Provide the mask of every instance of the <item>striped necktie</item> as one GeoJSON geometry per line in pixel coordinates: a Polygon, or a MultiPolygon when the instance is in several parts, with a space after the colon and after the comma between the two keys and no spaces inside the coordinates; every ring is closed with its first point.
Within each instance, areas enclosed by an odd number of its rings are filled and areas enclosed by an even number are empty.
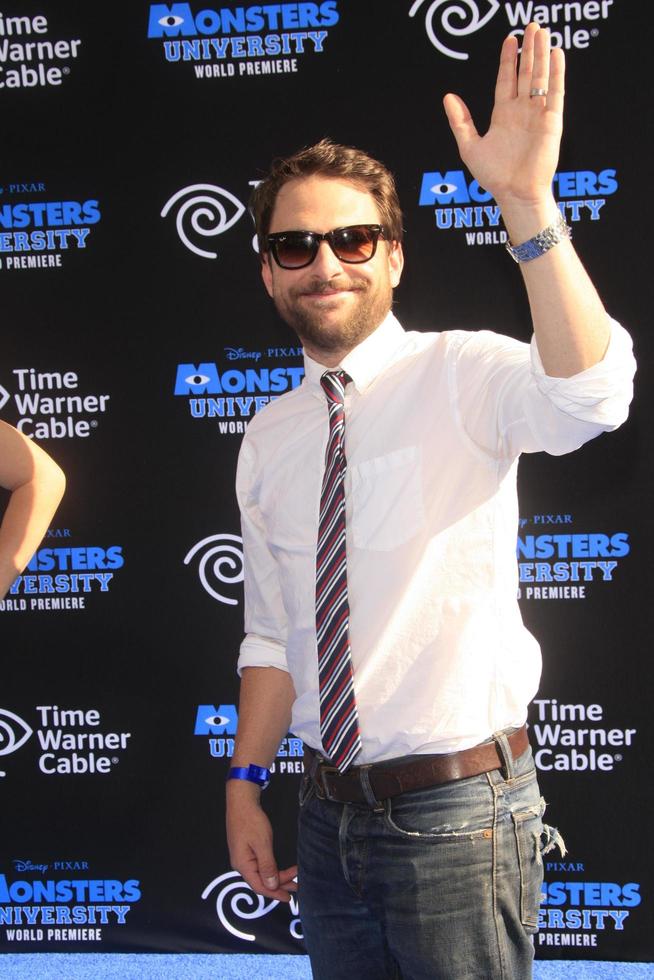
{"type": "Polygon", "coordinates": [[[316,566],[316,622],[319,676],[321,738],[325,752],[334,766],[343,772],[361,749],[361,744],[353,684],[353,675],[349,636],[349,607],[347,587],[345,505],[344,483],[346,470],[344,446],[344,387],[351,380],[344,371],[325,372],[320,381],[326,395],[329,415],[329,432],[321,497],[316,566]]]}

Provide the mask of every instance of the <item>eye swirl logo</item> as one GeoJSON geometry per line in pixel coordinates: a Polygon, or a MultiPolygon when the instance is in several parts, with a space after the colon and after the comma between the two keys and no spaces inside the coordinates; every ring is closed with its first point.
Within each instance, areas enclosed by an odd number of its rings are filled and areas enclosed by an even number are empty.
{"type": "Polygon", "coordinates": [[[256,895],[237,872],[227,872],[213,880],[204,890],[201,897],[206,900],[214,889],[222,885],[216,897],[215,904],[218,918],[225,929],[237,938],[248,941],[255,941],[255,935],[241,931],[231,922],[225,911],[226,903],[231,913],[241,919],[250,920],[260,918],[268,913],[280,903],[276,900],[267,901],[263,896],[256,895]]]}
{"type": "Polygon", "coordinates": [[[220,584],[233,584],[243,581],[243,548],[241,536],[224,533],[208,536],[194,545],[184,558],[184,564],[188,565],[195,556],[206,546],[211,546],[201,557],[198,570],[200,580],[205,590],[215,599],[228,605],[237,605],[239,601],[222,594],[218,589],[220,584]]]}
{"type": "MultiPolygon", "coordinates": [[[[279,904],[278,900],[267,900],[262,896],[257,895],[241,877],[238,872],[230,871],[214,879],[203,891],[201,897],[205,901],[215,889],[219,889],[215,901],[215,905],[218,918],[223,927],[234,936],[245,941],[254,942],[256,938],[254,934],[242,931],[230,920],[232,916],[244,920],[258,919],[268,914],[279,904]]],[[[302,939],[301,925],[298,916],[299,909],[296,897],[291,895],[289,908],[293,918],[290,925],[290,932],[294,939],[302,939]]]]}
{"type": "MultiPolygon", "coordinates": [[[[0,756],[8,755],[18,750],[28,740],[32,733],[32,729],[18,716],[12,712],[6,709],[0,709],[0,756]]],[[[0,770],[0,777],[5,776],[5,772],[0,770]]]]}
{"type": "MultiPolygon", "coordinates": [[[[482,16],[477,0],[433,0],[426,11],[425,22],[427,34],[432,44],[442,53],[449,57],[460,60],[468,60],[469,54],[453,50],[445,45],[437,36],[434,24],[453,37],[469,35],[479,30],[487,24],[501,6],[499,0],[488,0],[488,11],[482,16]]],[[[425,0],[415,0],[409,11],[409,16],[414,17],[425,0]]]]}
{"type": "Polygon", "coordinates": [[[176,228],[181,241],[190,251],[204,258],[215,259],[218,253],[201,248],[190,239],[187,232],[204,237],[212,237],[222,234],[234,225],[244,213],[246,207],[232,194],[219,186],[208,184],[194,184],[186,187],[174,194],[166,203],[161,213],[162,218],[167,217],[171,211],[187,195],[192,195],[181,203],[176,213],[176,228]],[[229,219],[226,204],[230,204],[235,208],[235,212],[229,219]]]}

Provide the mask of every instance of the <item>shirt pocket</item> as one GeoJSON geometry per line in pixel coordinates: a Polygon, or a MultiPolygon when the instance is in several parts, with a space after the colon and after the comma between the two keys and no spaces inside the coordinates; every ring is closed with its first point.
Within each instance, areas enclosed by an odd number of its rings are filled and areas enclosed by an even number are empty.
{"type": "Polygon", "coordinates": [[[357,548],[380,551],[392,551],[416,535],[424,523],[421,446],[410,446],[350,466],[352,503],[352,534],[354,544],[357,548]]]}

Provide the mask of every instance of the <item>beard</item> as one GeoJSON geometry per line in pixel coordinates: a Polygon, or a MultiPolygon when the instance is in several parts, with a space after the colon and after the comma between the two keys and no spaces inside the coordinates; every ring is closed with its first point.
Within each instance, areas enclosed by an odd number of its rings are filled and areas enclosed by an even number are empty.
{"type": "MultiPolygon", "coordinates": [[[[375,285],[368,280],[354,275],[333,280],[314,280],[300,288],[289,289],[287,294],[275,293],[273,297],[278,313],[295,332],[304,345],[329,354],[341,351],[347,352],[356,346],[379,326],[392,307],[392,288],[389,281],[375,285]],[[302,304],[302,296],[308,294],[328,293],[335,289],[352,291],[355,302],[352,309],[343,313],[338,323],[330,316],[333,305],[327,302],[320,308],[311,308],[302,304]]],[[[335,297],[335,303],[340,301],[335,297]]]]}

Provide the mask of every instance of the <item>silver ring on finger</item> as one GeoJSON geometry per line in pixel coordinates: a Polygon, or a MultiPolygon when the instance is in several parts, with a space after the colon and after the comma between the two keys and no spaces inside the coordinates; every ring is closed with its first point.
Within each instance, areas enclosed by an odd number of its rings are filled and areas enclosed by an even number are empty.
{"type": "Polygon", "coordinates": [[[546,89],[542,88],[532,88],[529,93],[529,98],[540,97],[546,97],[548,93],[546,89]]]}

